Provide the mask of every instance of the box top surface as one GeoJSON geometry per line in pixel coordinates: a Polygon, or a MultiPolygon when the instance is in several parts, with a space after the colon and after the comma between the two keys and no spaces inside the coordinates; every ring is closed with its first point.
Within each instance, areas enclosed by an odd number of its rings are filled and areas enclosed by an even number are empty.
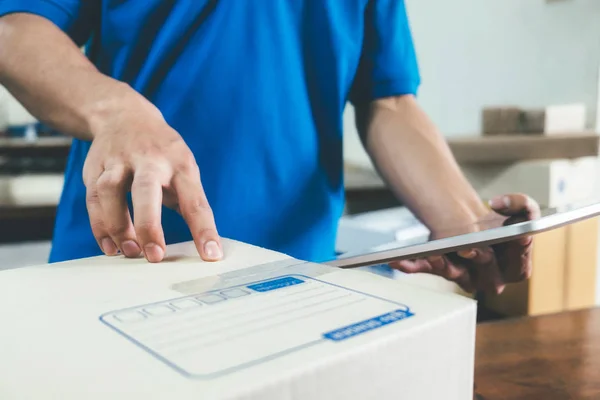
{"type": "Polygon", "coordinates": [[[295,260],[282,254],[232,241],[224,241],[225,260],[215,263],[205,263],[198,258],[191,242],[169,247],[167,262],[151,265],[142,260],[102,257],[0,272],[0,314],[4,317],[0,333],[0,393],[54,393],[64,399],[122,394],[137,395],[145,399],[194,398],[200,392],[208,397],[232,398],[281,380],[291,380],[324,365],[335,365],[346,355],[369,351],[372,346],[398,336],[413,335],[421,329],[434,329],[437,322],[474,309],[474,301],[455,295],[436,293],[364,272],[342,270],[295,260]]]}

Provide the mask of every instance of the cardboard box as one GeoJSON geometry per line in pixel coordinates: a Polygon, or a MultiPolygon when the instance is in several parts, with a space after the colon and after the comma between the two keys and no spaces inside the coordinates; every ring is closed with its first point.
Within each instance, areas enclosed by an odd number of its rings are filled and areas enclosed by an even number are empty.
{"type": "Polygon", "coordinates": [[[527,133],[538,134],[544,131],[544,112],[541,110],[531,110],[527,111],[514,106],[512,107],[496,107],[484,108],[482,112],[482,130],[484,135],[527,133]]]}
{"type": "Polygon", "coordinates": [[[596,306],[596,287],[598,256],[598,239],[599,221],[597,217],[536,235],[532,255],[532,275],[529,280],[509,285],[501,295],[486,295],[483,301],[486,307],[505,315],[511,316],[540,315],[592,307],[596,306]]]}
{"type": "Polygon", "coordinates": [[[482,114],[482,130],[484,135],[519,134],[541,134],[550,135],[584,131],[586,127],[586,109],[585,104],[579,103],[572,104],[553,105],[540,109],[526,109],[513,106],[499,107],[488,107],[483,109],[482,114]]]}
{"type": "Polygon", "coordinates": [[[0,396],[1,400],[23,399],[173,399],[279,399],[434,399],[459,400],[472,399],[476,302],[456,295],[433,292],[365,272],[338,269],[295,260],[281,254],[225,240],[225,259],[217,263],[203,263],[190,243],[169,247],[167,262],[156,264],[119,258],[98,257],[71,262],[0,271],[0,396]]]}

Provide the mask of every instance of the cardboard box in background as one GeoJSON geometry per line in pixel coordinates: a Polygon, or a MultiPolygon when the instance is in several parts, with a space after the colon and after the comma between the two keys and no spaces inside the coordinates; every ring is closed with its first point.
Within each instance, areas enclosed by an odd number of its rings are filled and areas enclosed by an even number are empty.
{"type": "Polygon", "coordinates": [[[586,106],[582,103],[573,103],[575,104],[551,105],[544,108],[534,109],[527,109],[515,106],[493,107],[487,107],[482,110],[482,131],[484,135],[502,135],[507,134],[511,135],[520,134],[548,135],[583,132],[586,128],[586,106]]]}
{"type": "Polygon", "coordinates": [[[54,206],[58,204],[60,199],[64,182],[64,178],[63,174],[49,173],[44,174],[36,173],[30,173],[14,176],[8,175],[4,176],[0,174],[0,204],[6,205],[23,206],[54,206]]]}
{"type": "Polygon", "coordinates": [[[225,260],[215,263],[201,262],[192,243],[169,246],[167,262],[156,264],[116,257],[99,257],[69,262],[0,271],[0,355],[0,396],[2,400],[44,398],[71,399],[243,399],[247,400],[392,399],[434,399],[459,400],[472,399],[476,312],[476,302],[456,295],[434,292],[365,272],[338,269],[294,260],[282,254],[225,240],[225,260]]]}
{"type": "Polygon", "coordinates": [[[599,224],[598,218],[594,218],[536,235],[532,253],[533,271],[530,279],[516,284],[508,285],[503,294],[496,296],[487,294],[484,301],[486,307],[509,316],[540,315],[596,306],[596,285],[598,257],[597,253],[599,224]]]}

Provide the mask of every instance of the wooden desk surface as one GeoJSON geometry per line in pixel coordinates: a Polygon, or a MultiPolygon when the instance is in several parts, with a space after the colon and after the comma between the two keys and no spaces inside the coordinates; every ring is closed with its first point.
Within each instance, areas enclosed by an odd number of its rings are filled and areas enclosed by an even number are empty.
{"type": "Polygon", "coordinates": [[[569,400],[600,399],[600,308],[535,317],[529,317],[505,321],[480,324],[477,329],[477,338],[475,372],[476,400],[510,399],[515,400],[569,400]]]}

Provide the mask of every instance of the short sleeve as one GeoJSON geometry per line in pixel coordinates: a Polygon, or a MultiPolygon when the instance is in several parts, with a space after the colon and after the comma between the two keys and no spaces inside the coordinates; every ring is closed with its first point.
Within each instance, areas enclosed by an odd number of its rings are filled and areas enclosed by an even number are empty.
{"type": "Polygon", "coordinates": [[[416,95],[420,82],[420,74],[404,0],[370,0],[365,11],[363,47],[359,64],[349,96],[349,100],[356,105],[384,97],[412,94],[416,95]]]}
{"type": "Polygon", "coordinates": [[[74,40],[77,45],[82,46],[89,38],[95,27],[100,15],[100,0],[0,0],[0,17],[12,13],[27,13],[37,15],[46,18],[56,25],[74,40]]]}

